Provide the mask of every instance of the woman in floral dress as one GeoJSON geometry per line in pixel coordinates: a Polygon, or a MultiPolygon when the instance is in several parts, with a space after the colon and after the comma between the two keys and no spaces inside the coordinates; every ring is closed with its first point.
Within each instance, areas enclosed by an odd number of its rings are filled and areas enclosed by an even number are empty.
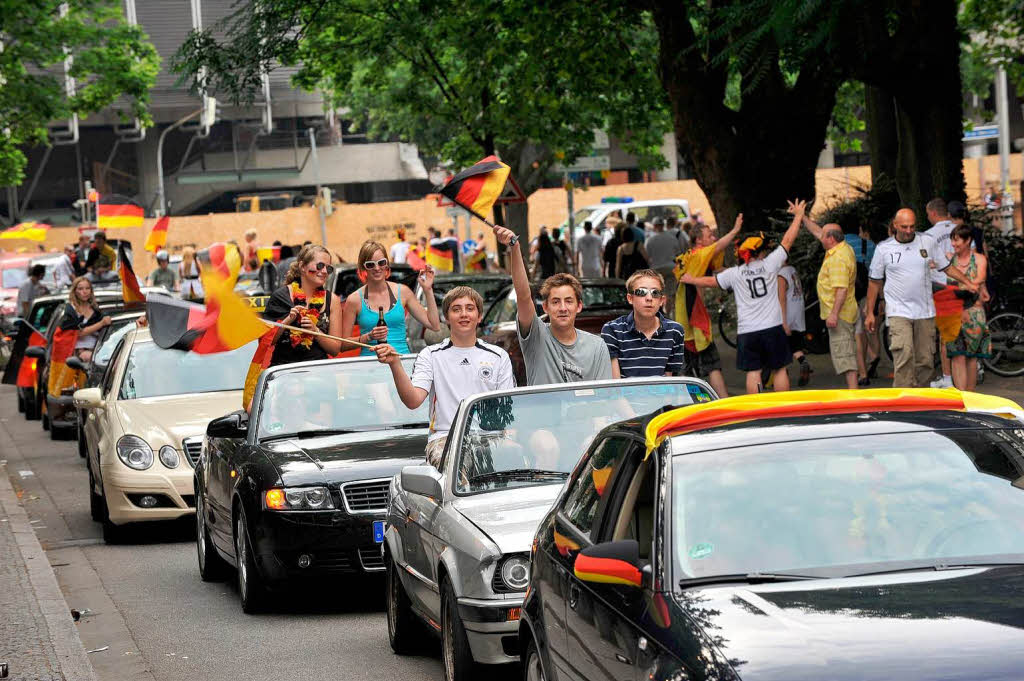
{"type": "Polygon", "coordinates": [[[960,289],[968,296],[965,300],[960,332],[956,339],[946,344],[947,354],[951,361],[953,383],[959,390],[975,391],[977,380],[977,360],[991,356],[991,340],[983,303],[989,298],[984,286],[987,274],[987,259],[983,254],[971,251],[972,234],[969,227],[962,225],[955,228],[951,235],[951,244],[954,250],[952,264],[980,287],[978,294],[968,294],[961,284],[960,289]]]}

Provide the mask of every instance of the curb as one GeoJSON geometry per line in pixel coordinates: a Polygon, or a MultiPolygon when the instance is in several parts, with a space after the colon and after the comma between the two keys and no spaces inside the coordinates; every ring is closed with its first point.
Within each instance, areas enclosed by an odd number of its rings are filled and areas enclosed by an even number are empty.
{"type": "MultiPolygon", "coordinates": [[[[96,675],[90,663],[51,565],[29,521],[28,515],[18,499],[8,478],[6,466],[0,468],[0,507],[6,514],[36,599],[45,620],[60,672],[65,679],[76,681],[96,681],[96,675]]],[[[7,431],[0,426],[0,442],[4,451],[15,447],[7,431]]]]}

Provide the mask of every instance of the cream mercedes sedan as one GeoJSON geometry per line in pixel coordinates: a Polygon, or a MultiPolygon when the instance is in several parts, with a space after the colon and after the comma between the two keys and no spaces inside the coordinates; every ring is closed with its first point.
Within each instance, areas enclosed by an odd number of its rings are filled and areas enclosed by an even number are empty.
{"type": "Polygon", "coordinates": [[[78,390],[74,395],[75,405],[82,411],[89,478],[90,507],[93,519],[102,523],[104,541],[112,544],[124,539],[124,525],[142,521],[171,520],[194,512],[193,466],[200,453],[208,421],[240,408],[244,380],[256,343],[225,353],[205,355],[159,348],[145,328],[135,328],[126,333],[115,348],[99,387],[78,390]]]}

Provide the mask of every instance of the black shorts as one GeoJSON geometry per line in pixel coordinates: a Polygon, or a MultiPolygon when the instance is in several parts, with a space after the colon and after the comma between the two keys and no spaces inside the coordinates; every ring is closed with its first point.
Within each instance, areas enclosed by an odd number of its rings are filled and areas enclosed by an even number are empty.
{"type": "Polygon", "coordinates": [[[742,371],[758,371],[766,368],[774,371],[782,368],[792,363],[792,355],[789,349],[788,340],[782,325],[771,328],[747,333],[738,334],[737,353],[737,368],[742,371]]]}
{"type": "Polygon", "coordinates": [[[791,330],[791,334],[787,337],[788,341],[788,346],[791,353],[805,351],[806,345],[805,331],[791,330]]]}
{"type": "Polygon", "coordinates": [[[685,358],[683,375],[693,377],[705,379],[709,376],[711,372],[716,370],[721,371],[722,368],[721,359],[716,346],[713,341],[709,346],[699,353],[691,352],[688,348],[685,354],[685,358]]]}

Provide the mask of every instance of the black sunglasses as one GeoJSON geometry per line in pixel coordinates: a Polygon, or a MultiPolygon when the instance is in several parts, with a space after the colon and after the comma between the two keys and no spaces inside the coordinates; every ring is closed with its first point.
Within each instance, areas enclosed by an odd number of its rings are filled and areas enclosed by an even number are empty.
{"type": "Polygon", "coordinates": [[[379,267],[384,268],[388,266],[388,258],[384,258],[374,261],[367,261],[363,263],[365,269],[369,270],[373,270],[379,267]]]}
{"type": "Polygon", "coordinates": [[[326,273],[329,275],[334,272],[334,268],[332,265],[322,262],[318,262],[315,264],[315,268],[318,272],[326,269],[326,273]]]}
{"type": "Polygon", "coordinates": [[[631,294],[638,297],[645,297],[649,295],[653,298],[657,299],[663,297],[664,293],[661,289],[650,289],[641,287],[633,290],[631,294]]]}

